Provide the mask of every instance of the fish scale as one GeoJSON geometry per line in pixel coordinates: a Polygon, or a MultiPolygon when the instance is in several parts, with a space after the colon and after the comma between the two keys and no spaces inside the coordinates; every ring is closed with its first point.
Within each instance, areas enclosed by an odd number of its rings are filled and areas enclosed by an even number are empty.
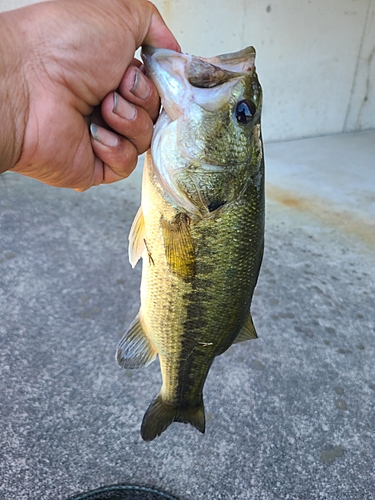
{"type": "Polygon", "coordinates": [[[146,156],[142,188],[142,203],[130,233],[130,258],[134,266],[139,257],[143,258],[140,312],[118,345],[117,360],[121,366],[135,368],[147,365],[159,356],[163,382],[160,393],[150,405],[143,419],[141,431],[143,439],[151,440],[162,433],[173,421],[189,423],[204,433],[205,425],[203,398],[203,387],[213,360],[236,342],[257,337],[250,314],[250,306],[263,255],[264,221],[264,163],[260,126],[261,92],[254,68],[249,61],[255,52],[247,49],[233,55],[233,72],[230,68],[231,57],[227,55],[214,58],[217,65],[223,56],[224,68],[200,75],[200,71],[211,71],[212,64],[203,64],[192,70],[196,58],[161,49],[150,49],[145,57],[150,76],[158,88],[165,111],[155,129],[152,147],[146,156]],[[181,96],[171,95],[161,68],[171,62],[170,76],[185,85],[181,96]],[[241,112],[255,109],[250,100],[256,103],[258,114],[248,117],[241,112]],[[194,86],[189,82],[186,74],[190,71],[194,76],[194,86]],[[175,75],[176,67],[180,69],[182,75],[175,75]],[[172,126],[177,119],[178,127],[172,126]]]}

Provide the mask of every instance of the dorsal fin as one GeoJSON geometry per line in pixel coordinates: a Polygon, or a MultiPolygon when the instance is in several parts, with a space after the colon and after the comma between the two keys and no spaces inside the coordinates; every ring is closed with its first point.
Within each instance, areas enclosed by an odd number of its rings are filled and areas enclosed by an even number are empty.
{"type": "Polygon", "coordinates": [[[140,312],[138,314],[122,338],[118,345],[116,358],[119,365],[124,368],[138,368],[146,366],[152,362],[156,357],[157,352],[148,339],[145,333],[140,320],[140,312]]]}
{"type": "Polygon", "coordinates": [[[250,312],[242,329],[235,340],[234,343],[236,343],[244,341],[258,338],[258,336],[253,323],[252,318],[250,312]]]}
{"type": "Polygon", "coordinates": [[[140,207],[133,221],[129,235],[129,260],[133,268],[134,268],[141,256],[145,248],[144,239],[145,241],[145,228],[144,223],[143,212],[142,207],[140,207]]]}

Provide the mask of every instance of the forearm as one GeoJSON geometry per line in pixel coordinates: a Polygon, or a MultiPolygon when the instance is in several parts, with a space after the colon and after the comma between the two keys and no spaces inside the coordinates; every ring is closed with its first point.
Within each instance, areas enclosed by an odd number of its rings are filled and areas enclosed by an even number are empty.
{"type": "Polygon", "coordinates": [[[15,16],[11,13],[2,13],[0,16],[0,173],[10,169],[15,165],[21,154],[23,140],[27,113],[27,104],[28,100],[25,82],[23,78],[21,41],[17,35],[17,29],[15,25],[15,16]]]}

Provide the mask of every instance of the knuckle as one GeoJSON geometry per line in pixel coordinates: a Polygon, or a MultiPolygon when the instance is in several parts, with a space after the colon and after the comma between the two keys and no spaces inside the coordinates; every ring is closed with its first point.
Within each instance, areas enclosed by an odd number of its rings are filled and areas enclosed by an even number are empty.
{"type": "Polygon", "coordinates": [[[143,132],[147,139],[151,139],[152,133],[153,135],[154,125],[150,117],[148,117],[144,125],[144,130],[143,132]]]}
{"type": "Polygon", "coordinates": [[[138,157],[138,152],[136,148],[130,141],[126,141],[126,142],[123,149],[122,160],[121,165],[123,170],[128,170],[132,171],[135,167],[137,163],[138,157]]]}

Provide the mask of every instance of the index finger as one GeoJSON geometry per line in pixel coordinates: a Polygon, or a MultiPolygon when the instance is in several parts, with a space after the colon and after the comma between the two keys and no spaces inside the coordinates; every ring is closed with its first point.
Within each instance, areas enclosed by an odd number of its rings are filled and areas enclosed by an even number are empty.
{"type": "Polygon", "coordinates": [[[150,79],[141,71],[142,67],[135,68],[132,64],[127,70],[119,86],[119,93],[128,101],[143,108],[150,116],[153,122],[155,121],[159,113],[160,105],[160,100],[156,88],[150,79]]]}

